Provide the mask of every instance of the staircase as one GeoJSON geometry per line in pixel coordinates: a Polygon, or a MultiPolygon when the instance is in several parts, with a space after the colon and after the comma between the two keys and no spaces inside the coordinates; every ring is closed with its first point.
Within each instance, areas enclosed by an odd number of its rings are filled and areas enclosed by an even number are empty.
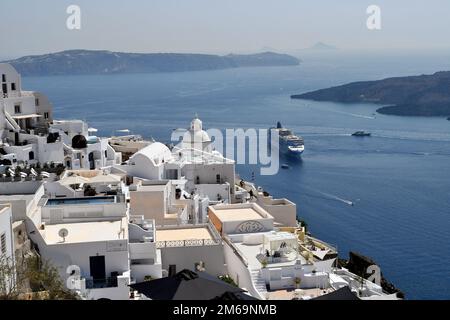
{"type": "Polygon", "coordinates": [[[5,109],[4,112],[7,124],[10,126],[10,129],[20,131],[21,129],[19,125],[17,123],[5,109]]]}
{"type": "Polygon", "coordinates": [[[250,270],[251,278],[253,284],[255,288],[259,293],[261,297],[265,298],[267,291],[265,280],[262,277],[260,273],[260,269],[256,269],[254,270],[250,270]]]}

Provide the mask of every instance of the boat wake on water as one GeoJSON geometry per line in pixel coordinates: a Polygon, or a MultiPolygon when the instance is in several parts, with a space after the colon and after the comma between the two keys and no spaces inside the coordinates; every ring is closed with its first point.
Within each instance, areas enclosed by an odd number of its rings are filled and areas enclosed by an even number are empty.
{"type": "Polygon", "coordinates": [[[304,194],[308,196],[315,197],[319,197],[323,199],[333,200],[336,201],[346,204],[350,206],[354,206],[354,202],[350,200],[344,199],[336,195],[331,194],[314,189],[310,188],[306,188],[313,192],[317,194],[318,195],[316,195],[305,193],[304,194]]]}

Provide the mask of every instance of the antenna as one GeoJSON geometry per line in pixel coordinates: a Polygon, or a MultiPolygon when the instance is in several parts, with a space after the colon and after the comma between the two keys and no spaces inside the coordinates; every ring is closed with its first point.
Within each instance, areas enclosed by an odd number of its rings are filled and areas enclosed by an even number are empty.
{"type": "Polygon", "coordinates": [[[69,233],[67,229],[63,228],[59,230],[58,235],[63,238],[63,242],[65,242],[65,238],[67,237],[69,233]]]}

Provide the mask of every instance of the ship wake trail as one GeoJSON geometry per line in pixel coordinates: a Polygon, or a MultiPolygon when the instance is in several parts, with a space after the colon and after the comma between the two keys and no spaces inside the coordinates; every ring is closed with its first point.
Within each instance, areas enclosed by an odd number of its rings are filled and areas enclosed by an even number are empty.
{"type": "Polygon", "coordinates": [[[354,205],[353,201],[345,199],[342,198],[336,195],[331,194],[324,192],[311,188],[305,188],[307,189],[317,194],[318,195],[316,195],[305,193],[305,195],[313,197],[319,197],[323,199],[332,200],[347,204],[347,205],[352,206],[354,205]]]}

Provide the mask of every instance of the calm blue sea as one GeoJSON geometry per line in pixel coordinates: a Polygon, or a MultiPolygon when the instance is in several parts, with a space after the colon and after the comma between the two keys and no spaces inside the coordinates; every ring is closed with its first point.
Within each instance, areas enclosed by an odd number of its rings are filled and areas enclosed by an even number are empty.
{"type": "Polygon", "coordinates": [[[239,173],[249,180],[255,171],[256,182],[275,196],[286,197],[297,203],[299,217],[306,220],[313,235],[336,245],[344,258],[350,249],[375,258],[386,277],[405,292],[409,299],[449,299],[450,293],[450,122],[440,118],[424,118],[375,115],[376,106],[356,104],[350,105],[293,100],[288,97],[292,94],[358,80],[378,79],[389,76],[412,75],[450,69],[449,55],[428,56],[420,54],[406,58],[401,55],[378,55],[327,54],[316,56],[305,56],[299,67],[249,68],[216,71],[180,73],[24,78],[22,83],[26,89],[42,91],[53,101],[56,119],[85,119],[104,136],[114,134],[114,130],[128,128],[134,133],[164,141],[169,141],[172,129],[187,126],[197,112],[207,128],[267,128],[279,121],[305,138],[306,150],[301,161],[282,160],[291,164],[290,169],[282,170],[275,176],[260,176],[257,166],[238,166],[239,173]],[[372,131],[373,136],[369,138],[354,138],[349,135],[356,130],[372,131]],[[348,201],[354,202],[354,206],[348,205],[348,201]]]}

